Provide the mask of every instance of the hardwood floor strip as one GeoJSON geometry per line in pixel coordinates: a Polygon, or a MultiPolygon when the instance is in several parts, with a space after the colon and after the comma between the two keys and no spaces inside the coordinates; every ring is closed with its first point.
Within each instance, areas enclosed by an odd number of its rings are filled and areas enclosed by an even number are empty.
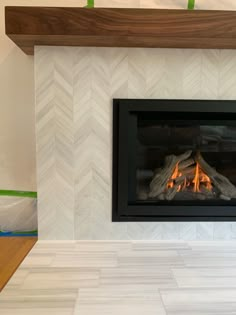
{"type": "Polygon", "coordinates": [[[37,237],[5,237],[0,239],[0,291],[2,290],[16,270],[37,241],[37,237]]]}

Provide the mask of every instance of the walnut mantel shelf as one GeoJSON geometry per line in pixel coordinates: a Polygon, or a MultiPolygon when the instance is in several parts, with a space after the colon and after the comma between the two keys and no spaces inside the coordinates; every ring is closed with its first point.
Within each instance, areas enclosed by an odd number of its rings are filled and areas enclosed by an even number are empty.
{"type": "Polygon", "coordinates": [[[5,7],[6,33],[26,54],[34,54],[34,45],[69,46],[89,46],[112,47],[154,47],[177,48],[203,48],[236,49],[236,11],[203,11],[144,9],[122,9],[100,8],[90,9],[86,8],[42,7],[5,7]]]}

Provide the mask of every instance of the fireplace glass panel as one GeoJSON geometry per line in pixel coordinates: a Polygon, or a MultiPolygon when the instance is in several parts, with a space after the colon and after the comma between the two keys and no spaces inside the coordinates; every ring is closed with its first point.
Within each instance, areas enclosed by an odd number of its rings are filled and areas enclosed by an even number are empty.
{"type": "Polygon", "coordinates": [[[154,100],[114,99],[113,104],[113,159],[112,218],[113,222],[124,221],[236,221],[236,101],[176,100],[154,100]]]}
{"type": "Polygon", "coordinates": [[[155,113],[151,112],[134,112],[130,114],[129,157],[129,201],[134,203],[187,204],[222,204],[236,202],[236,123],[229,114],[191,113],[177,112],[173,115],[168,112],[155,113]]]}

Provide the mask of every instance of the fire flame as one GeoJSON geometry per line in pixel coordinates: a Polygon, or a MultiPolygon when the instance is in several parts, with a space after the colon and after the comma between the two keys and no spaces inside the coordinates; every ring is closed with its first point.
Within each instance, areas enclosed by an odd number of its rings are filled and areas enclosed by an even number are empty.
{"type": "Polygon", "coordinates": [[[167,184],[167,189],[172,188],[175,186],[175,185],[177,181],[177,184],[179,179],[180,183],[182,178],[182,182],[181,184],[177,186],[177,192],[185,190],[186,188],[191,189],[192,186],[192,192],[201,192],[201,189],[206,189],[210,191],[212,190],[212,186],[210,178],[207,175],[201,168],[198,162],[193,170],[193,174],[189,174],[184,177],[181,171],[179,171],[179,167],[178,163],[177,163],[174,170],[172,175],[167,184]]]}
{"type": "Polygon", "coordinates": [[[200,174],[199,169],[199,165],[197,162],[195,170],[195,175],[193,180],[194,186],[193,191],[196,192],[200,192],[200,179],[199,172],[200,174]]]}
{"type": "Polygon", "coordinates": [[[174,185],[174,181],[176,178],[181,176],[178,170],[178,162],[175,167],[174,171],[171,177],[169,182],[167,184],[167,188],[172,188],[174,185]]]}

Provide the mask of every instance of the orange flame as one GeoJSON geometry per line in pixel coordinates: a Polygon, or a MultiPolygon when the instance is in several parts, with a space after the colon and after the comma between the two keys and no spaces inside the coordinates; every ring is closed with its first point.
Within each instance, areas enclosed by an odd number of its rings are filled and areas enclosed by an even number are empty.
{"type": "Polygon", "coordinates": [[[206,188],[211,191],[212,190],[212,186],[210,178],[204,173],[203,173],[201,178],[201,182],[204,182],[206,184],[206,188]]]}
{"type": "MultiPolygon", "coordinates": [[[[177,188],[177,192],[182,191],[186,189],[190,189],[191,185],[193,190],[195,192],[201,192],[201,188],[205,187],[204,188],[210,191],[212,190],[212,186],[210,178],[207,176],[205,172],[201,169],[199,164],[197,162],[193,172],[193,179],[191,180],[187,179],[187,177],[185,177],[184,182],[180,185],[177,188]]],[[[183,175],[179,170],[179,168],[178,163],[177,163],[174,170],[172,175],[167,184],[167,189],[172,188],[173,188],[175,184],[175,180],[183,175]]]]}
{"type": "MultiPolygon", "coordinates": [[[[168,183],[167,184],[167,188],[170,188],[174,187],[174,182],[176,178],[182,176],[182,174],[183,173],[179,172],[178,162],[175,167],[174,171],[168,183]]],[[[179,192],[181,189],[181,185],[179,185],[177,191],[179,192]]]]}
{"type": "Polygon", "coordinates": [[[200,184],[199,173],[199,165],[197,162],[195,170],[195,175],[193,180],[194,186],[193,191],[196,192],[200,192],[200,187],[199,189],[200,184]]]}

